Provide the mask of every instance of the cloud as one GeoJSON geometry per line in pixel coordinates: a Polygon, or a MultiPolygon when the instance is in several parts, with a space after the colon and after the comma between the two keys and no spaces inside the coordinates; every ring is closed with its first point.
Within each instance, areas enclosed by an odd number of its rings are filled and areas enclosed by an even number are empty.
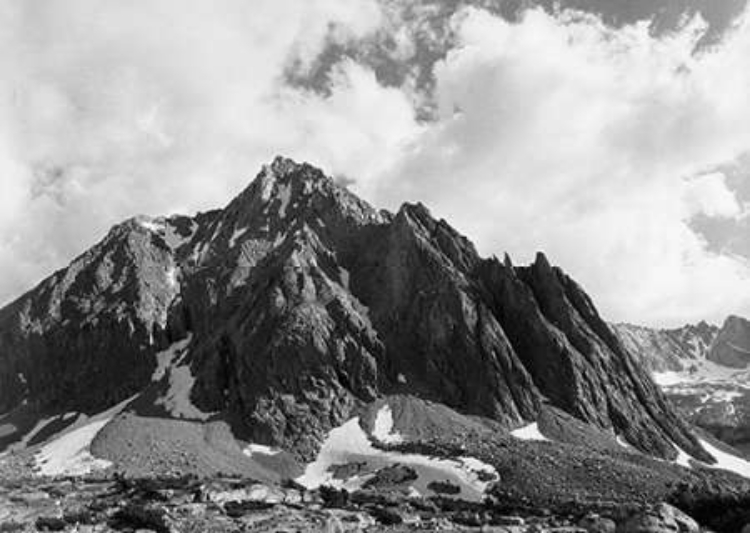
{"type": "Polygon", "coordinates": [[[312,3],[288,0],[214,1],[157,0],[136,6],[116,1],[73,0],[63,3],[36,1],[5,2],[0,9],[0,65],[13,75],[0,80],[0,270],[0,302],[9,300],[101,238],[111,225],[137,213],[160,214],[213,208],[224,204],[244,187],[262,165],[278,152],[322,163],[336,172],[357,176],[363,155],[390,151],[393,141],[384,129],[413,126],[411,106],[399,91],[381,88],[368,71],[353,64],[339,65],[329,97],[296,92],[285,87],[282,75],[288,62],[307,63],[330,41],[362,38],[380,25],[380,9],[374,0],[323,0],[312,3]],[[372,116],[372,105],[378,106],[379,115],[372,116]]]}
{"type": "Polygon", "coordinates": [[[695,213],[736,215],[740,206],[717,175],[705,175],[706,169],[734,159],[750,147],[750,102],[746,97],[750,81],[743,57],[750,53],[750,31],[746,24],[721,45],[694,56],[692,52],[703,31],[699,19],[670,36],[654,37],[643,23],[612,30],[595,17],[568,12],[555,16],[531,10],[520,24],[512,24],[479,9],[465,9],[453,18],[458,44],[436,68],[439,121],[412,144],[411,153],[392,171],[390,179],[380,181],[374,196],[394,203],[403,197],[423,200],[478,241],[486,254],[508,250],[520,261],[529,260],[536,249],[544,249],[588,288],[608,318],[643,323],[671,324],[703,318],[718,320],[728,311],[750,313],[750,281],[744,260],[715,254],[688,224],[695,213]]]}
{"type": "Polygon", "coordinates": [[[718,171],[698,176],[690,181],[685,197],[689,212],[693,217],[701,215],[709,217],[736,218],[742,216],[744,211],[737,198],[735,192],[728,187],[725,175],[718,171]]]}
{"type": "Polygon", "coordinates": [[[0,67],[14,75],[0,79],[0,271],[0,301],[7,301],[99,239],[113,223],[137,213],[189,212],[223,205],[246,184],[261,165],[277,153],[311,161],[352,182],[352,188],[377,205],[394,208],[404,200],[421,200],[477,241],[485,254],[509,251],[518,262],[528,261],[539,248],[584,284],[608,319],[665,324],[705,318],[719,320],[728,312],[750,314],[750,281],[745,260],[718,252],[690,223],[696,217],[743,217],[745,211],[735,185],[716,170],[750,149],[750,71],[744,67],[750,50],[750,27],[747,22],[719,45],[693,53],[704,31],[699,19],[676,32],[653,36],[646,22],[613,29],[594,16],[566,11],[555,15],[532,9],[517,25],[479,9],[461,9],[447,21],[448,31],[430,33],[430,47],[450,50],[435,66],[431,94],[416,94],[414,80],[406,76],[403,86],[383,86],[370,66],[343,58],[328,71],[327,92],[314,92],[285,84],[290,65],[303,74],[332,43],[366,47],[393,41],[397,57],[419,62],[412,39],[425,39],[420,20],[393,21],[394,12],[372,0],[273,0],[212,2],[161,0],[137,5],[111,1],[73,0],[63,3],[21,0],[0,5],[0,67]],[[436,107],[435,121],[419,122],[415,107],[431,99],[436,107]]]}

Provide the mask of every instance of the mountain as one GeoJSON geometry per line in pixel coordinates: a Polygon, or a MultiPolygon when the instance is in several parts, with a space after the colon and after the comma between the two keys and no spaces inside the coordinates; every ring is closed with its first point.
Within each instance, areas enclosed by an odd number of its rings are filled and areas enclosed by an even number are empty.
{"type": "MultiPolygon", "coordinates": [[[[347,447],[358,441],[356,457],[394,458],[369,442],[411,449],[419,444],[465,450],[470,442],[479,455],[490,445],[499,454],[519,440],[545,441],[582,450],[563,452],[562,458],[604,449],[622,455],[624,449],[688,466],[689,458],[711,464],[720,456],[681,418],[617,334],[600,316],[585,290],[541,253],[530,266],[514,267],[510,259],[482,258],[471,242],[420,204],[405,204],[395,213],[378,211],[310,165],[276,157],[227,207],[190,217],[134,218],[114,227],[102,241],[0,312],[0,434],[0,450],[33,450],[35,467],[45,473],[70,473],[105,466],[140,472],[196,470],[200,473],[236,471],[261,479],[292,477],[314,484],[328,478],[347,447]]],[[[670,341],[679,360],[699,341],[675,334],[670,341]]],[[[696,335],[707,342],[711,327],[696,326],[696,335]]]]}
{"type": "Polygon", "coordinates": [[[635,354],[683,415],[692,422],[709,431],[722,440],[745,449],[750,443],[750,322],[740,317],[729,316],[720,328],[702,323],[671,330],[660,330],[623,324],[614,325],[613,329],[630,351],[635,354]]]}
{"type": "Polygon", "coordinates": [[[750,321],[740,317],[734,316],[730,316],[725,321],[712,346],[707,358],[717,364],[729,367],[742,369],[750,366],[750,321]]]}
{"type": "Polygon", "coordinates": [[[611,327],[623,344],[639,361],[649,372],[654,373],[673,371],[678,372],[686,369],[700,361],[706,359],[707,354],[719,331],[718,327],[703,322],[693,325],[687,325],[679,328],[669,329],[656,329],[628,324],[612,324],[611,327]]]}

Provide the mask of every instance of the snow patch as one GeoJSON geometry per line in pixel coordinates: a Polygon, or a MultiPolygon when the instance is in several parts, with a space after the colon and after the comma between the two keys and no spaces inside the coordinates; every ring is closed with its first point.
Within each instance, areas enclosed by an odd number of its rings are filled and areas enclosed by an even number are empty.
{"type": "Polygon", "coordinates": [[[210,239],[209,238],[209,242],[214,242],[218,237],[223,227],[223,221],[219,219],[214,230],[210,239]]]}
{"type": "Polygon", "coordinates": [[[236,244],[238,239],[247,232],[247,228],[242,228],[240,229],[236,229],[232,235],[229,242],[229,247],[231,248],[235,247],[236,244]]]}
{"type": "Polygon", "coordinates": [[[188,335],[188,337],[171,345],[165,350],[156,354],[157,366],[152,376],[152,381],[158,382],[166,379],[166,390],[155,400],[155,404],[161,406],[173,416],[178,418],[206,420],[210,415],[200,410],[192,403],[190,396],[195,380],[189,365],[181,361],[192,339],[192,335],[188,335]]]}
{"type": "Polygon", "coordinates": [[[177,273],[177,268],[171,265],[166,272],[166,277],[168,285],[172,288],[178,288],[177,273]]]}
{"type": "Polygon", "coordinates": [[[168,386],[167,390],[162,397],[156,399],[155,404],[163,407],[173,416],[177,418],[204,420],[210,416],[209,413],[205,413],[196,407],[189,398],[196,378],[192,374],[190,367],[186,364],[170,368],[167,373],[168,377],[168,386]]]}
{"type": "Polygon", "coordinates": [[[536,422],[512,431],[511,430],[511,435],[517,438],[522,440],[533,441],[550,441],[542,434],[538,428],[538,424],[536,422]]]}
{"type": "MultiPolygon", "coordinates": [[[[84,475],[94,470],[108,468],[112,463],[103,459],[95,458],[90,452],[90,446],[97,433],[139,395],[136,394],[105,411],[91,417],[86,417],[79,413],[74,413],[79,419],[70,427],[65,430],[58,436],[47,441],[34,456],[34,461],[40,475],[84,475]]],[[[70,412],[63,416],[69,420],[70,412]]]]}
{"type": "Polygon", "coordinates": [[[261,197],[263,201],[268,201],[271,197],[275,181],[271,172],[270,169],[265,169],[264,175],[261,182],[261,197]]]}
{"type": "Polygon", "coordinates": [[[657,384],[663,387],[671,387],[679,385],[697,385],[701,384],[724,385],[728,385],[747,388],[750,387],[748,380],[750,373],[747,369],[739,369],[718,364],[708,360],[697,361],[685,370],[678,372],[671,371],[654,373],[652,377],[657,384]]]}
{"type": "Polygon", "coordinates": [[[686,468],[692,468],[691,461],[695,460],[691,455],[686,452],[680,447],[673,443],[678,452],[677,458],[672,461],[673,463],[686,468]]]}
{"type": "Polygon", "coordinates": [[[93,471],[107,468],[113,464],[106,460],[95,458],[90,452],[90,445],[97,434],[112,418],[104,419],[89,423],[65,434],[42,447],[40,451],[34,456],[41,475],[53,476],[64,475],[80,475],[87,474],[93,471]]]}
{"type": "Polygon", "coordinates": [[[393,431],[393,426],[394,424],[392,411],[389,405],[384,405],[376,415],[372,435],[375,439],[384,444],[395,444],[403,442],[403,437],[398,433],[393,431]]]}
{"type": "Polygon", "coordinates": [[[243,449],[243,453],[251,458],[255,454],[270,456],[278,455],[282,450],[265,445],[257,444],[250,444],[243,449]]]}
{"type": "Polygon", "coordinates": [[[750,462],[737,456],[721,450],[704,440],[699,441],[706,451],[716,459],[716,464],[710,465],[706,465],[707,467],[725,470],[735,473],[746,478],[750,478],[750,462]]]}
{"type": "Polygon", "coordinates": [[[695,465],[699,465],[705,468],[709,468],[729,471],[750,479],[750,462],[742,458],[722,450],[714,446],[705,440],[698,439],[703,448],[716,460],[716,464],[707,464],[694,458],[674,443],[673,446],[678,450],[678,457],[670,462],[687,468],[691,468],[695,465]]]}
{"type": "Polygon", "coordinates": [[[137,223],[142,227],[152,232],[156,233],[165,232],[165,225],[163,221],[156,219],[151,219],[146,217],[142,217],[137,219],[137,223]]]}
{"type": "Polygon", "coordinates": [[[683,372],[667,371],[665,372],[654,372],[652,375],[654,382],[661,387],[667,387],[675,385],[686,381],[686,377],[681,373],[683,372]]]}
{"type": "Polygon", "coordinates": [[[285,184],[279,187],[278,195],[281,202],[279,209],[279,215],[281,219],[285,218],[287,209],[291,196],[291,185],[285,184]]]}
{"type": "Polygon", "coordinates": [[[420,493],[429,494],[427,486],[431,480],[451,481],[461,487],[460,497],[467,500],[480,501],[490,482],[481,480],[486,478],[481,473],[489,474],[497,480],[497,471],[491,466],[471,457],[461,457],[450,459],[432,457],[424,455],[386,451],[375,448],[365,432],[361,427],[359,417],[355,417],[342,425],[330,431],[315,461],[307,465],[304,474],[295,480],[310,490],[325,485],[352,490],[359,489],[378,469],[397,464],[405,465],[414,469],[420,477],[411,484],[420,493]],[[367,466],[367,472],[344,479],[336,479],[331,468],[335,466],[365,462],[367,466]]]}

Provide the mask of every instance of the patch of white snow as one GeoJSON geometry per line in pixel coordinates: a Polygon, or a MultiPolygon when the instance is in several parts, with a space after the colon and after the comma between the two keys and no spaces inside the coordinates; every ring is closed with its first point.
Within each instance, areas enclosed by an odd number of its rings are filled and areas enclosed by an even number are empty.
{"type": "Polygon", "coordinates": [[[175,266],[170,266],[166,272],[166,277],[168,285],[172,288],[178,288],[177,274],[177,270],[175,266]]]}
{"type": "Polygon", "coordinates": [[[304,474],[295,480],[310,490],[325,485],[354,490],[360,487],[379,469],[396,464],[401,464],[412,468],[418,473],[418,479],[411,484],[416,491],[427,494],[431,490],[426,487],[431,480],[447,480],[461,487],[460,497],[467,500],[480,501],[490,482],[480,480],[481,473],[491,474],[497,480],[497,472],[493,467],[473,458],[463,457],[448,459],[416,454],[409,454],[386,451],[375,448],[362,428],[358,416],[330,431],[315,461],[307,465],[304,474]],[[367,464],[368,472],[346,479],[335,479],[332,467],[351,463],[367,464]]]}
{"type": "Polygon", "coordinates": [[[113,464],[106,460],[95,458],[89,451],[91,443],[97,434],[112,418],[107,418],[102,420],[91,422],[61,436],[42,447],[40,451],[35,455],[35,460],[41,474],[50,476],[65,475],[80,475],[87,474],[94,470],[105,469],[113,464]]]}
{"type": "Polygon", "coordinates": [[[266,169],[262,178],[261,185],[261,197],[263,201],[268,201],[271,197],[275,181],[272,173],[270,169],[266,169]]]}
{"type": "Polygon", "coordinates": [[[240,229],[236,229],[232,235],[229,242],[229,247],[231,248],[235,247],[237,241],[243,234],[247,232],[247,228],[242,228],[240,229]]]}
{"type": "Polygon", "coordinates": [[[550,441],[540,431],[536,422],[535,422],[521,428],[511,431],[511,435],[517,438],[522,440],[535,441],[550,441]]]}
{"type": "Polygon", "coordinates": [[[257,444],[250,444],[242,450],[244,454],[251,457],[255,454],[263,455],[268,456],[278,455],[282,450],[265,445],[257,444]]]}
{"type": "Polygon", "coordinates": [[[678,384],[687,380],[682,372],[668,371],[665,372],[654,372],[652,376],[655,383],[661,387],[666,387],[678,384]]]}
{"type": "Polygon", "coordinates": [[[677,458],[672,461],[675,464],[688,468],[692,468],[691,461],[695,460],[691,455],[686,452],[680,447],[673,443],[678,452],[677,458]]]}
{"type": "Polygon", "coordinates": [[[715,458],[717,462],[713,465],[705,465],[709,467],[730,471],[747,478],[750,478],[750,462],[742,458],[721,450],[704,440],[700,440],[701,444],[707,452],[715,458]]]}
{"type": "Polygon", "coordinates": [[[376,415],[373,428],[372,435],[375,439],[384,444],[395,444],[403,442],[403,437],[398,433],[393,431],[394,420],[391,408],[386,404],[380,409],[376,415]]]}
{"type": "Polygon", "coordinates": [[[287,209],[291,196],[291,185],[287,184],[279,186],[279,198],[281,202],[279,209],[279,215],[281,219],[285,218],[287,209]]]}
{"type": "Polygon", "coordinates": [[[142,227],[152,232],[157,233],[162,232],[166,229],[163,221],[156,219],[150,219],[146,217],[142,217],[137,219],[138,224],[142,227]]]}
{"type": "Polygon", "coordinates": [[[155,400],[155,404],[163,407],[173,416],[178,418],[204,420],[209,417],[211,413],[206,413],[197,408],[191,401],[190,396],[195,380],[189,364],[181,361],[193,336],[188,335],[188,337],[171,345],[165,350],[156,354],[157,366],[151,380],[157,382],[166,378],[166,391],[155,400]]]}

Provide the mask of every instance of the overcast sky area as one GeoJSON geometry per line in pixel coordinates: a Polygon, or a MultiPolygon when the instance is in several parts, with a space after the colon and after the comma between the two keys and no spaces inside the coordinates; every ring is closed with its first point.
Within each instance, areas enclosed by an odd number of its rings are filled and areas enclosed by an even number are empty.
{"type": "Polygon", "coordinates": [[[277,154],[308,161],[350,184],[351,189],[378,207],[395,209],[404,201],[421,201],[476,242],[483,255],[509,253],[517,265],[530,261],[539,249],[584,285],[607,320],[666,326],[704,319],[719,323],[730,313],[750,316],[750,22],[744,13],[745,0],[648,0],[578,0],[567,3],[586,12],[550,7],[548,1],[521,13],[511,1],[298,0],[204,1],[8,0],[0,3],[0,224],[0,304],[7,303],[102,238],[113,224],[137,214],[192,213],[225,205],[277,154]]]}

